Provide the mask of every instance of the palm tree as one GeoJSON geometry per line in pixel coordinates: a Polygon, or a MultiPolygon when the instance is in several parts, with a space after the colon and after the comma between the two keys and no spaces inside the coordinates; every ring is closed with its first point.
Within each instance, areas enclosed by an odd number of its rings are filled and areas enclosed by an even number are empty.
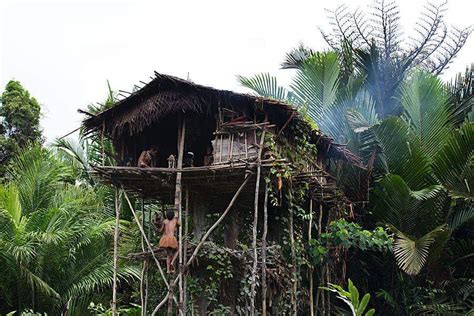
{"type": "MultiPolygon", "coordinates": [[[[114,222],[111,211],[104,208],[100,191],[84,185],[75,185],[73,168],[64,164],[49,150],[36,147],[23,153],[16,158],[9,173],[10,183],[0,187],[0,265],[3,272],[0,276],[0,289],[2,300],[2,313],[30,308],[36,311],[60,314],[70,311],[77,314],[83,313],[91,298],[101,291],[110,287],[112,282],[112,256],[110,252],[114,222]]],[[[125,265],[119,271],[119,278],[123,280],[138,278],[139,272],[137,268],[125,265]]]]}
{"type": "MultiPolygon", "coordinates": [[[[289,91],[277,87],[275,78],[268,75],[259,75],[249,78],[239,77],[241,83],[259,94],[292,102],[317,123],[320,128],[338,141],[346,143],[349,149],[358,154],[368,163],[368,171],[375,183],[372,198],[373,218],[380,223],[389,225],[397,237],[394,250],[396,260],[401,269],[411,275],[419,274],[427,265],[431,272],[431,277],[435,276],[434,269],[450,271],[449,283],[453,284],[467,278],[467,283],[474,282],[460,267],[472,261],[472,249],[467,241],[471,233],[465,231],[474,215],[472,190],[474,183],[472,166],[474,147],[473,122],[465,122],[457,129],[459,122],[466,119],[469,112],[465,110],[461,119],[444,84],[435,76],[423,71],[415,71],[400,85],[399,92],[394,99],[401,110],[398,117],[381,118],[376,111],[376,103],[366,83],[361,86],[357,76],[350,76],[343,88],[340,64],[333,62],[332,53],[321,54],[299,48],[300,56],[294,52],[286,59],[289,65],[292,61],[296,66],[296,74],[289,91]],[[274,91],[286,91],[279,94],[274,91]]],[[[351,168],[340,168],[339,185],[345,185],[347,191],[354,190],[352,196],[360,196],[361,177],[351,176],[351,168]]],[[[457,285],[466,290],[464,282],[457,285]]]]}

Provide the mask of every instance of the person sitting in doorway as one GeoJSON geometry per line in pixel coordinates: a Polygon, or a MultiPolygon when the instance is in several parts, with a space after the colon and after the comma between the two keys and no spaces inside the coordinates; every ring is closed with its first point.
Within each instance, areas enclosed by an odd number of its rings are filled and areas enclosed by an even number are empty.
{"type": "Polygon", "coordinates": [[[152,146],[149,150],[145,150],[140,154],[137,165],[141,168],[148,168],[152,167],[153,158],[157,155],[158,150],[157,149],[155,146],[152,146]]]}
{"type": "Polygon", "coordinates": [[[210,166],[214,162],[214,158],[213,153],[212,144],[207,147],[205,156],[204,157],[204,166],[210,166]]]}
{"type": "Polygon", "coordinates": [[[166,250],[167,254],[166,265],[167,263],[167,273],[175,273],[174,263],[178,255],[178,242],[175,236],[176,229],[180,224],[177,218],[173,209],[169,209],[166,214],[166,219],[162,222],[160,230],[163,234],[159,242],[159,248],[166,250]]]}

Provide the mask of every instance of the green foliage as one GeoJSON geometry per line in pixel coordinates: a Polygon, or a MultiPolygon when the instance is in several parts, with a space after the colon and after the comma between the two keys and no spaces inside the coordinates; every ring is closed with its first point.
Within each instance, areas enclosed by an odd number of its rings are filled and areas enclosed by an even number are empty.
{"type": "Polygon", "coordinates": [[[278,85],[276,77],[272,76],[268,73],[262,73],[249,78],[241,76],[237,77],[239,82],[244,86],[248,87],[255,91],[255,93],[263,97],[270,98],[277,100],[288,100],[288,93],[286,89],[278,85]]]}
{"type": "Polygon", "coordinates": [[[38,143],[42,143],[42,136],[39,124],[40,116],[40,106],[36,99],[29,94],[18,81],[11,80],[7,84],[3,93],[0,99],[1,103],[0,108],[0,176],[4,176],[5,168],[11,157],[30,144],[38,143]]]}
{"type": "MultiPolygon", "coordinates": [[[[6,303],[0,311],[6,312],[14,307],[20,310],[34,307],[35,311],[56,314],[67,308],[73,313],[81,314],[88,300],[98,292],[111,286],[112,280],[112,257],[109,251],[113,234],[114,221],[102,203],[101,191],[85,186],[80,186],[70,183],[73,173],[72,168],[64,164],[49,150],[34,147],[14,158],[9,172],[10,184],[0,186],[0,266],[3,273],[0,277],[0,293],[6,303]]],[[[139,276],[139,269],[125,265],[119,269],[119,281],[129,281],[139,276]]]]}
{"type": "MultiPolygon", "coordinates": [[[[92,313],[97,316],[109,316],[113,315],[111,308],[106,308],[100,303],[96,304],[92,302],[88,305],[88,310],[92,313]]],[[[118,307],[117,310],[117,315],[137,316],[141,315],[141,306],[132,303],[132,307],[118,307]]]]}
{"type": "Polygon", "coordinates": [[[366,293],[360,300],[360,295],[358,289],[354,285],[350,279],[348,281],[348,290],[346,290],[340,286],[335,284],[328,284],[328,287],[321,287],[322,289],[330,291],[336,293],[337,297],[345,303],[350,309],[351,315],[356,316],[371,316],[375,314],[375,309],[371,309],[366,311],[371,297],[369,293],[366,293]]]}
{"type": "Polygon", "coordinates": [[[346,249],[358,249],[364,251],[372,250],[373,251],[387,251],[391,249],[393,242],[392,238],[382,227],[378,227],[371,231],[362,229],[360,225],[352,222],[347,222],[344,218],[330,223],[326,233],[322,233],[319,239],[312,239],[309,241],[310,249],[309,251],[312,264],[316,265],[327,259],[328,249],[332,247],[342,247],[346,249]]]}

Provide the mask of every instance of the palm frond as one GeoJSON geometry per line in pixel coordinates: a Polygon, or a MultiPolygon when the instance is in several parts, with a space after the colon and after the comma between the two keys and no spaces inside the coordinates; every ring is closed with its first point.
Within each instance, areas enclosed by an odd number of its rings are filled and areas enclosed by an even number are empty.
{"type": "Polygon", "coordinates": [[[297,72],[290,87],[302,104],[307,104],[307,113],[318,125],[323,121],[322,111],[332,105],[336,101],[339,82],[339,78],[340,68],[336,53],[330,52],[326,53],[316,53],[310,56],[301,66],[297,72]]]}
{"type": "Polygon", "coordinates": [[[287,53],[284,60],[281,65],[282,69],[299,69],[306,61],[311,56],[316,53],[311,49],[306,47],[302,44],[299,45],[299,46],[287,53]]]}
{"type": "Polygon", "coordinates": [[[11,220],[15,227],[18,227],[20,224],[22,213],[19,196],[18,189],[13,185],[4,186],[0,185],[0,211],[11,220]]]}
{"type": "Polygon", "coordinates": [[[400,119],[396,118],[387,118],[378,126],[374,130],[377,141],[381,148],[386,159],[389,170],[391,173],[399,175],[404,179],[411,189],[418,190],[435,183],[433,178],[432,180],[430,158],[421,149],[420,141],[412,133],[408,125],[400,119]]]}
{"type": "Polygon", "coordinates": [[[237,78],[241,85],[250,89],[254,91],[257,95],[268,98],[285,101],[288,97],[288,92],[285,88],[278,85],[276,77],[272,76],[268,73],[261,73],[255,75],[251,77],[237,76],[237,78]]]}
{"type": "Polygon", "coordinates": [[[425,265],[426,262],[432,247],[438,237],[442,236],[446,229],[446,226],[441,226],[431,231],[419,238],[415,238],[407,236],[392,225],[389,225],[390,229],[395,233],[396,237],[394,244],[394,254],[398,264],[402,270],[408,274],[413,275],[418,274],[425,265]]]}
{"type": "Polygon", "coordinates": [[[404,118],[420,141],[421,149],[425,152],[428,157],[432,157],[440,150],[451,134],[453,118],[447,103],[449,98],[446,90],[443,84],[439,78],[423,71],[417,71],[404,85],[402,89],[401,103],[404,109],[404,118]]]}
{"type": "Polygon", "coordinates": [[[456,230],[456,229],[473,220],[474,220],[474,207],[472,204],[463,207],[457,210],[450,216],[449,221],[449,226],[452,230],[456,230]]]}
{"type": "Polygon", "coordinates": [[[451,133],[451,136],[434,158],[433,169],[440,182],[450,191],[453,196],[467,198],[472,201],[474,198],[474,172],[473,168],[474,154],[474,123],[466,122],[458,129],[451,133]]]}

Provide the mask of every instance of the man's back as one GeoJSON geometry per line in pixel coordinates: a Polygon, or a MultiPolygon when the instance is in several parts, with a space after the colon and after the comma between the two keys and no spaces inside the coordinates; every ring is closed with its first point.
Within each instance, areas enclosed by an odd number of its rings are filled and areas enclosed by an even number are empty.
{"type": "Polygon", "coordinates": [[[163,234],[169,236],[174,236],[174,233],[178,224],[178,220],[175,218],[171,220],[165,219],[163,223],[164,227],[164,229],[163,234]]]}

